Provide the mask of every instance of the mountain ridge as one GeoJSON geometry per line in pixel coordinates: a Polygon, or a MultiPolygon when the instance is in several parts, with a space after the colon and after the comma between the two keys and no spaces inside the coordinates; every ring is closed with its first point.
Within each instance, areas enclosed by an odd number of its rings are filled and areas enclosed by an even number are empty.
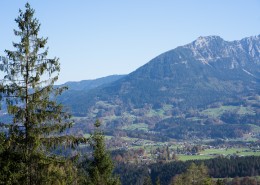
{"type": "Polygon", "coordinates": [[[82,90],[86,91],[103,85],[108,84],[121,78],[125,76],[126,75],[110,75],[108,76],[102,77],[94,79],[85,80],[77,81],[70,81],[64,83],[58,86],[67,86],[69,90],[82,90]]]}
{"type": "MultiPolygon", "coordinates": [[[[217,36],[201,37],[191,43],[176,48],[163,53],[154,58],[147,63],[131,73],[103,88],[94,89],[82,99],[86,99],[86,113],[89,108],[90,104],[98,99],[111,102],[120,102],[126,106],[141,104],[137,107],[143,106],[153,100],[152,104],[164,103],[174,103],[166,96],[176,96],[179,102],[185,99],[189,99],[188,95],[193,88],[197,89],[200,93],[207,92],[203,95],[210,97],[209,93],[217,96],[212,98],[213,102],[219,94],[214,91],[220,92],[219,97],[235,93],[239,93],[246,89],[248,86],[256,84],[260,78],[260,72],[259,68],[260,60],[260,35],[258,36],[245,38],[238,41],[228,42],[217,36]],[[236,83],[226,83],[230,80],[236,81],[236,83]],[[222,92],[225,88],[228,92],[222,92]],[[159,100],[155,101],[155,96],[159,100]],[[199,45],[196,49],[194,47],[199,45]],[[212,84],[217,83],[221,85],[212,84]],[[184,89],[183,91],[179,89],[184,89]]],[[[199,101],[194,105],[199,105],[199,101]]],[[[191,106],[190,102],[187,106],[191,106]]]]}
{"type": "MultiPolygon", "coordinates": [[[[241,134],[250,132],[251,128],[250,124],[260,125],[260,84],[260,36],[250,37],[242,39],[238,41],[226,41],[217,36],[211,36],[207,37],[200,37],[196,40],[188,44],[176,48],[163,53],[154,58],[147,63],[131,73],[115,81],[106,85],[91,89],[86,94],[83,90],[69,95],[64,104],[68,105],[71,109],[73,114],[84,118],[86,124],[91,124],[95,119],[100,119],[106,127],[107,131],[115,134],[119,128],[120,132],[125,132],[132,137],[142,137],[159,138],[172,137],[182,139],[189,137],[222,137],[241,137],[241,134]],[[132,128],[132,125],[144,126],[147,131],[139,130],[131,131],[126,128],[132,128]],[[214,110],[215,114],[207,113],[214,110]],[[156,134],[150,134],[149,131],[156,134]],[[237,116],[236,120],[232,119],[237,116]]],[[[81,129],[85,127],[83,123],[79,123],[81,129]]]]}

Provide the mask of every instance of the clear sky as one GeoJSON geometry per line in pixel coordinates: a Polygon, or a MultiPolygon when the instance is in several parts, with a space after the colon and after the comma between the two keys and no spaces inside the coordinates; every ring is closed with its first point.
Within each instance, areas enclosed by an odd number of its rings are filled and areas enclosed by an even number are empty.
{"type": "MultiPolygon", "coordinates": [[[[200,36],[214,35],[218,35],[227,40],[239,40],[244,37],[260,35],[260,0],[123,0],[53,0],[29,0],[29,2],[36,12],[36,16],[42,25],[41,27],[40,36],[48,37],[49,57],[56,56],[60,58],[61,66],[61,71],[59,79],[59,83],[70,81],[76,81],[96,78],[114,74],[128,74],[163,52],[191,42],[200,36]]],[[[4,49],[12,49],[12,43],[15,39],[13,29],[18,27],[13,20],[18,16],[19,7],[24,10],[24,6],[27,1],[21,0],[0,0],[0,55],[4,55],[4,49]]]]}

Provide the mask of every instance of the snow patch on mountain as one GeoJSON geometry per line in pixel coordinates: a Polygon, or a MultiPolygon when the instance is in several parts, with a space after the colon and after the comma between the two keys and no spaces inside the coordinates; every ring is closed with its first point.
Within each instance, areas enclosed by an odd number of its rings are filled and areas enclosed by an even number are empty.
{"type": "Polygon", "coordinates": [[[241,69],[249,75],[255,77],[253,74],[244,69],[241,69]]]}
{"type": "Polygon", "coordinates": [[[204,64],[209,64],[213,62],[217,62],[220,60],[232,61],[229,65],[231,70],[240,66],[245,66],[245,60],[241,59],[240,56],[244,55],[249,55],[253,63],[260,64],[260,35],[256,36],[250,37],[240,40],[236,41],[231,41],[231,42],[223,40],[220,36],[213,36],[199,37],[191,43],[183,46],[185,48],[189,49],[192,53],[196,60],[197,60],[204,64]]]}

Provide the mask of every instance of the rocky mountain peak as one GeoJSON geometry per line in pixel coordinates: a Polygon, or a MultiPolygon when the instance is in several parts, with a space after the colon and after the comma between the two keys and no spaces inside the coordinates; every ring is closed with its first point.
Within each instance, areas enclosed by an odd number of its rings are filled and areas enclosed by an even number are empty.
{"type": "Polygon", "coordinates": [[[201,36],[197,38],[192,44],[196,46],[197,47],[201,48],[202,47],[206,47],[212,44],[212,43],[214,44],[218,42],[219,43],[224,41],[221,37],[217,36],[204,36],[206,37],[201,36]]]}
{"type": "Polygon", "coordinates": [[[191,43],[184,46],[183,47],[188,49],[192,51],[193,56],[196,60],[200,61],[205,64],[213,63],[219,61],[219,59],[227,61],[230,61],[230,65],[232,69],[236,66],[244,66],[247,59],[250,58],[250,61],[257,64],[260,64],[260,35],[254,36],[245,38],[241,40],[233,41],[224,41],[221,37],[217,36],[213,36],[199,37],[191,43]]]}
{"type": "Polygon", "coordinates": [[[229,55],[230,48],[228,46],[228,42],[222,39],[221,37],[217,36],[207,36],[203,37],[201,36],[191,43],[184,46],[183,47],[187,49],[191,50],[192,54],[195,59],[200,61],[205,64],[209,64],[209,62],[211,62],[215,61],[219,58],[225,57],[229,55]]]}
{"type": "Polygon", "coordinates": [[[236,42],[239,48],[250,55],[253,59],[254,57],[255,63],[260,64],[260,35],[256,36],[254,36],[248,37],[236,42]]]}

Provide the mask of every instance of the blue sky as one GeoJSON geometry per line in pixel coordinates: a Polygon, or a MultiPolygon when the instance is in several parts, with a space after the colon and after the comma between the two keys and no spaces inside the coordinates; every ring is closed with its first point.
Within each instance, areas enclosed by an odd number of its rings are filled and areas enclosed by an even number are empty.
{"type": "MultiPolygon", "coordinates": [[[[72,1],[66,0],[29,0],[29,2],[36,12],[35,16],[40,20],[41,26],[40,36],[48,37],[49,57],[56,56],[60,58],[61,66],[61,71],[59,79],[59,83],[70,81],[76,81],[101,77],[114,74],[126,74],[133,71],[161,53],[174,48],[191,42],[200,36],[214,35],[218,35],[227,40],[238,40],[245,37],[252,36],[260,34],[260,0],[160,0],[115,0],[105,1],[97,0],[93,1],[87,0],[76,0],[72,1]]],[[[12,29],[17,28],[14,20],[18,15],[19,8],[24,10],[24,6],[27,1],[21,0],[1,0],[0,5],[1,9],[0,14],[0,39],[1,43],[0,48],[0,55],[4,55],[4,49],[12,49],[12,43],[15,39],[12,29]]]]}

